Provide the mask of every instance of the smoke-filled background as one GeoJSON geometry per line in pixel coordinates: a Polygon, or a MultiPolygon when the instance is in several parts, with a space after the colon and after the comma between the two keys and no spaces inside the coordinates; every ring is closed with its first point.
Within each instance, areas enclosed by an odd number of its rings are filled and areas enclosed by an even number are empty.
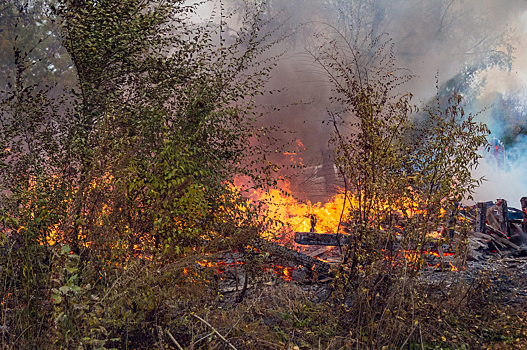
{"type": "MultiPolygon", "coordinates": [[[[268,0],[261,15],[264,22],[263,33],[274,31],[269,40],[283,37],[272,53],[282,55],[278,65],[272,72],[270,89],[280,90],[263,98],[258,102],[275,108],[267,108],[258,123],[277,126],[281,131],[282,138],[290,143],[286,148],[289,152],[276,161],[284,161],[290,167],[283,173],[297,176],[291,183],[291,188],[299,199],[327,200],[341,183],[333,166],[331,148],[328,143],[333,128],[328,122],[328,110],[333,110],[331,85],[311,55],[328,35],[328,28],[355,38],[381,38],[381,42],[389,42],[393,47],[396,67],[407,69],[412,78],[398,89],[398,93],[411,92],[414,96],[413,103],[421,107],[433,102],[436,96],[445,97],[455,91],[463,96],[466,112],[478,113],[478,119],[488,124],[491,130],[492,149],[474,172],[475,177],[485,176],[487,180],[478,190],[474,200],[507,199],[512,206],[519,207],[519,198],[527,195],[526,163],[524,155],[527,150],[527,31],[527,0],[292,0],[286,1],[268,0]],[[304,169],[291,167],[304,164],[304,169]]],[[[32,76],[42,84],[74,85],[74,77],[71,64],[61,44],[57,24],[49,21],[44,14],[46,0],[32,0],[26,9],[27,17],[2,16],[0,26],[0,76],[4,77],[14,66],[12,47],[15,40],[33,57],[32,76]],[[1,29],[15,26],[8,21],[20,21],[17,33],[1,29]]],[[[226,39],[239,27],[241,8],[255,3],[247,0],[216,0],[205,4],[198,12],[197,21],[224,19],[228,24],[222,28],[226,39]]],[[[23,7],[25,1],[12,0],[23,7]]],[[[0,81],[0,88],[8,83],[0,81]]]]}
{"type": "MultiPolygon", "coordinates": [[[[411,92],[414,96],[413,103],[421,107],[456,92],[463,96],[465,111],[478,115],[477,120],[487,123],[490,128],[491,152],[481,151],[485,157],[473,174],[477,179],[483,176],[487,179],[474,196],[475,201],[494,201],[498,198],[506,198],[512,206],[519,207],[519,198],[527,195],[526,163],[527,139],[527,7],[527,0],[490,1],[474,0],[469,1],[455,0],[306,0],[282,1],[270,0],[265,16],[270,19],[269,28],[280,27],[279,33],[290,33],[278,50],[287,50],[273,74],[272,87],[283,92],[271,95],[262,102],[278,107],[294,103],[300,103],[266,116],[262,121],[294,132],[292,139],[298,139],[302,145],[299,156],[308,168],[298,171],[299,177],[290,185],[298,197],[324,201],[339,184],[331,160],[332,153],[327,143],[333,127],[327,123],[329,110],[334,106],[330,103],[331,87],[323,73],[310,54],[320,42],[321,31],[327,33],[328,25],[350,37],[371,38],[382,37],[381,42],[390,41],[393,45],[397,67],[407,69],[412,78],[399,89],[398,93],[411,92]]],[[[226,11],[245,4],[234,0],[225,5],[226,11]]]]}

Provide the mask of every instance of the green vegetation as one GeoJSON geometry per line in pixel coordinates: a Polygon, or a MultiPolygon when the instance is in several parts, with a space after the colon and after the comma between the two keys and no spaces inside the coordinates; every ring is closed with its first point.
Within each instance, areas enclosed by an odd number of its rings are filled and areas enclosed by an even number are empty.
{"type": "Polygon", "coordinates": [[[450,222],[450,214],[454,209],[454,204],[469,196],[480,181],[472,178],[470,171],[481,157],[476,151],[487,144],[486,137],[489,132],[487,126],[475,122],[473,116],[465,114],[460,104],[461,96],[453,94],[446,108],[442,108],[438,95],[436,108],[427,110],[427,117],[420,121],[413,121],[409,116],[415,108],[410,103],[411,95],[397,96],[393,91],[409,78],[404,70],[397,69],[390,42],[336,31],[335,27],[327,26],[322,30],[326,43],[309,52],[333,85],[335,104],[342,109],[329,114],[335,130],[332,142],[335,146],[336,164],[341,174],[346,180],[346,194],[350,209],[342,216],[352,234],[353,243],[343,251],[343,264],[335,271],[334,296],[343,304],[350,305],[363,346],[373,348],[407,343],[419,323],[427,298],[419,292],[417,276],[425,264],[425,251],[430,249],[431,234],[442,232],[444,242],[453,238],[458,250],[458,268],[463,265],[468,226],[460,222],[450,222]]]}
{"type": "MultiPolygon", "coordinates": [[[[107,340],[121,337],[120,333],[129,326],[151,321],[170,296],[178,299],[190,285],[177,285],[189,263],[207,250],[238,249],[260,234],[262,224],[255,215],[259,208],[248,207],[232,186],[236,176],[248,176],[257,187],[275,184],[257,138],[269,130],[255,127],[254,95],[261,94],[275,57],[260,58],[278,39],[270,39],[272,32],[259,34],[260,5],[249,6],[240,18],[241,26],[238,32],[227,37],[221,29],[225,22],[196,24],[191,19],[198,5],[185,5],[183,1],[131,1],[62,1],[18,7],[7,1],[3,12],[29,20],[27,26],[42,21],[57,23],[57,32],[76,72],[76,82],[55,98],[44,82],[31,80],[33,56],[14,41],[14,67],[2,100],[2,224],[2,292],[10,333],[18,335],[3,339],[3,343],[22,348],[106,346],[107,340]],[[147,278],[132,288],[129,296],[111,297],[119,285],[125,288],[139,268],[156,269],[171,263],[177,264],[160,278],[171,283],[159,283],[147,278]],[[125,308],[141,309],[141,316],[131,317],[125,308]],[[161,284],[164,292],[148,292],[161,284]],[[108,330],[101,333],[92,333],[97,326],[108,330]]],[[[131,326],[128,342],[144,338],[142,327],[131,326]]],[[[15,31],[20,21],[12,21],[10,30],[15,31]]]]}

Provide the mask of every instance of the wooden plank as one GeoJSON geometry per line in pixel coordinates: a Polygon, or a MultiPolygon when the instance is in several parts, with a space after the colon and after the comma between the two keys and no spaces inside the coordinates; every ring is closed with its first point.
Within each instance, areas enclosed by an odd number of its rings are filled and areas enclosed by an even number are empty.
{"type": "Polygon", "coordinates": [[[488,249],[488,245],[486,241],[483,242],[478,239],[479,238],[470,237],[469,240],[469,244],[473,244],[477,246],[480,248],[488,249]]]}
{"type": "Polygon", "coordinates": [[[497,218],[495,214],[493,212],[499,208],[495,205],[492,206],[487,208],[486,216],[486,220],[488,223],[486,227],[491,229],[494,230],[499,231],[499,226],[500,226],[497,218]]]}
{"type": "Polygon", "coordinates": [[[310,253],[306,253],[306,255],[311,257],[315,257],[319,255],[324,254],[327,250],[327,248],[326,247],[322,247],[310,253]]]}
{"type": "Polygon", "coordinates": [[[473,235],[475,237],[483,239],[484,239],[488,240],[486,241],[493,240],[493,237],[487,234],[486,234],[479,232],[470,232],[469,235],[473,235]]]}
{"type": "Polygon", "coordinates": [[[493,239],[492,241],[495,247],[499,247],[498,246],[502,248],[506,248],[507,247],[506,245],[502,243],[497,240],[493,239]]]}
{"type": "Polygon", "coordinates": [[[502,237],[509,237],[503,233],[499,230],[494,228],[493,226],[487,225],[488,234],[489,233],[493,233],[502,237]]]}
{"type": "Polygon", "coordinates": [[[349,245],[350,243],[349,239],[346,235],[338,234],[338,238],[336,234],[327,234],[308,232],[295,232],[295,236],[294,240],[297,244],[308,245],[338,246],[340,241],[340,245],[349,245]]]}
{"type": "Polygon", "coordinates": [[[492,238],[498,242],[513,248],[517,250],[519,250],[519,247],[513,243],[506,239],[496,234],[492,233],[491,234],[492,238]]]}
{"type": "Polygon", "coordinates": [[[501,245],[503,248],[503,244],[502,246],[499,242],[495,241],[493,241],[495,249],[500,256],[502,256],[502,254],[499,248],[498,249],[498,245],[501,245]]]}
{"type": "Polygon", "coordinates": [[[522,227],[517,223],[513,222],[510,222],[511,226],[512,227],[513,227],[519,232],[524,232],[522,227]]]}

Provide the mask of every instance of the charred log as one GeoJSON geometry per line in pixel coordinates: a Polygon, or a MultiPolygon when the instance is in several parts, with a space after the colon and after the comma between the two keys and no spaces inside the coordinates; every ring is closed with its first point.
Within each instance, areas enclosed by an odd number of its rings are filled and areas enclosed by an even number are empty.
{"type": "Polygon", "coordinates": [[[272,242],[270,242],[259,238],[258,242],[261,247],[262,248],[270,253],[275,257],[283,259],[292,261],[298,265],[302,266],[306,268],[316,270],[320,274],[329,274],[329,272],[331,265],[323,261],[314,258],[307,255],[288,248],[272,242]]]}
{"type": "Polygon", "coordinates": [[[308,245],[338,246],[347,245],[351,244],[347,236],[334,234],[326,234],[311,232],[295,232],[295,237],[294,239],[297,244],[308,245]]]}
{"type": "Polygon", "coordinates": [[[486,233],[486,228],[487,204],[484,202],[481,202],[477,203],[477,209],[475,225],[475,231],[484,234],[486,233]]]}

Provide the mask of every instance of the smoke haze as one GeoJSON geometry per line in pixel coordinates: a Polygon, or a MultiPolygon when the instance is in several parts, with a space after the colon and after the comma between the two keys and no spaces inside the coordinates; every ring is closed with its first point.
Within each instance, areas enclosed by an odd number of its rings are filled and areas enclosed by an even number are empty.
{"type": "MultiPolygon", "coordinates": [[[[333,128],[323,121],[328,119],[327,110],[333,108],[329,98],[332,94],[327,79],[307,52],[318,44],[315,35],[326,22],[339,30],[363,37],[371,33],[372,37],[381,36],[393,43],[397,67],[407,68],[413,77],[399,92],[410,92],[415,96],[413,103],[423,106],[433,100],[438,92],[436,85],[442,91],[458,92],[465,97],[466,112],[479,113],[478,120],[488,123],[492,133],[491,137],[507,138],[507,130],[515,129],[513,123],[527,126],[526,113],[519,113],[514,120],[498,117],[504,114],[500,99],[517,93],[527,85],[527,15],[527,2],[522,0],[495,1],[491,0],[429,0],[372,0],[368,1],[348,0],[313,0],[279,1],[272,0],[268,3],[266,17],[271,18],[270,25],[283,25],[282,29],[292,33],[278,50],[288,50],[273,73],[270,89],[284,89],[280,95],[273,94],[261,102],[278,106],[300,103],[266,116],[262,121],[295,132],[290,140],[299,139],[306,148],[301,155],[305,164],[312,167],[305,171],[298,182],[306,186],[305,178],[318,172],[319,181],[326,182],[322,189],[303,194],[301,186],[296,189],[297,196],[320,200],[328,181],[334,181],[338,186],[339,180],[324,180],[324,176],[334,177],[333,170],[326,165],[324,171],[320,171],[324,158],[330,156],[328,141],[333,128]],[[319,191],[319,196],[312,193],[319,191]]],[[[505,198],[518,208],[520,197],[527,196],[527,184],[524,178],[526,163],[521,156],[527,148],[517,135],[506,143],[506,154],[517,156],[504,167],[499,168],[488,154],[474,173],[475,177],[485,176],[487,180],[475,194],[476,202],[505,198]]],[[[233,0],[225,7],[232,9],[243,5],[243,1],[233,0]]]]}
{"type": "MultiPolygon", "coordinates": [[[[366,40],[380,36],[383,42],[392,42],[397,67],[406,68],[413,78],[399,88],[398,93],[411,92],[414,96],[413,102],[421,107],[434,99],[438,91],[447,94],[455,91],[463,96],[467,112],[478,113],[478,120],[488,124],[493,136],[503,141],[508,159],[503,166],[498,166],[489,153],[473,175],[478,178],[484,176],[488,179],[476,193],[475,200],[485,201],[503,197],[518,207],[520,197],[527,196],[527,181],[524,176],[527,166],[524,156],[527,149],[527,0],[268,0],[264,7],[263,20],[267,22],[261,33],[278,28],[274,37],[288,35],[270,54],[283,54],[278,65],[272,72],[270,88],[281,92],[266,96],[258,102],[276,107],[259,119],[261,124],[278,126],[282,139],[290,142],[289,153],[297,152],[294,161],[305,164],[308,168],[301,171],[296,168],[285,170],[285,174],[299,174],[292,186],[297,197],[323,200],[333,193],[332,187],[343,186],[331,164],[331,148],[328,142],[333,129],[328,122],[328,111],[339,107],[329,99],[333,94],[327,78],[308,53],[321,44],[320,32],[327,34],[329,26],[353,38],[366,40]]],[[[55,32],[46,43],[46,50],[38,53],[40,71],[35,70],[36,77],[51,84],[61,79],[64,84],[72,86],[73,78],[52,75],[56,70],[72,75],[71,63],[60,47],[59,35],[55,32]]],[[[197,21],[217,20],[219,16],[227,21],[227,28],[223,28],[227,37],[239,27],[241,8],[254,5],[255,1],[241,0],[217,0],[206,3],[198,12],[197,21]],[[222,17],[232,12],[232,17],[222,17]]],[[[42,20],[27,37],[39,38],[42,33],[54,33],[51,22],[42,20]]],[[[277,162],[289,160],[289,155],[280,159],[279,151],[275,156],[277,162]]],[[[3,61],[11,60],[4,51],[3,61]]],[[[7,84],[0,81],[0,87],[7,84]]]]}

